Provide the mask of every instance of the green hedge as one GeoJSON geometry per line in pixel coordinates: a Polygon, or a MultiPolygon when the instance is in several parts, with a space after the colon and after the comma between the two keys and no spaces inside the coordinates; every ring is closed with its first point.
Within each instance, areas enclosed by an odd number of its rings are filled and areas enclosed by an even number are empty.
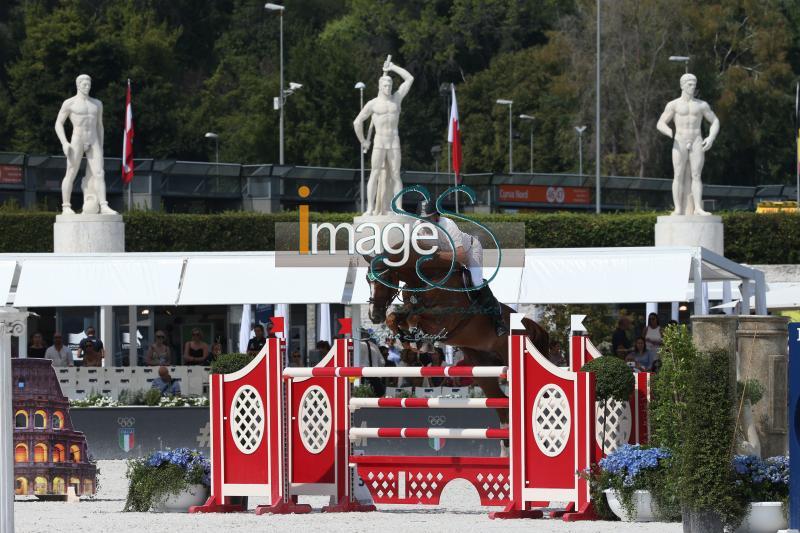
{"type": "MultiPolygon", "coordinates": [[[[127,251],[134,252],[187,251],[250,251],[273,250],[275,241],[274,226],[275,222],[297,222],[297,212],[266,214],[247,212],[232,212],[210,215],[174,214],[138,211],[125,214],[127,251]]],[[[474,215],[475,219],[487,222],[524,222],[526,229],[526,246],[540,248],[577,247],[650,246],[654,241],[654,229],[657,213],[621,213],[596,215],[589,213],[563,213],[499,215],[474,215]]],[[[800,241],[800,215],[783,213],[775,214],[757,214],[750,212],[722,213],[725,224],[725,255],[734,261],[753,264],[785,264],[800,263],[800,248],[794,248],[793,243],[800,241]]],[[[44,212],[0,210],[0,253],[52,252],[52,225],[56,214],[44,212]]],[[[352,220],[353,213],[312,214],[312,221],[342,222],[352,220]]]]}

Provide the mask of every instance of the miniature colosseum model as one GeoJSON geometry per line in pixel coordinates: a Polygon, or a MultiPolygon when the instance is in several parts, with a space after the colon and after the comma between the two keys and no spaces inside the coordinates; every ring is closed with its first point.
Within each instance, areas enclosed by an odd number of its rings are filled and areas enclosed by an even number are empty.
{"type": "Polygon", "coordinates": [[[67,496],[67,487],[74,486],[76,494],[85,496],[94,494],[96,487],[96,466],[89,461],[86,439],[83,433],[74,430],[69,413],[69,401],[62,393],[50,360],[44,359],[13,359],[13,408],[15,416],[14,437],[14,462],[15,494],[20,495],[53,496],[67,496]]]}

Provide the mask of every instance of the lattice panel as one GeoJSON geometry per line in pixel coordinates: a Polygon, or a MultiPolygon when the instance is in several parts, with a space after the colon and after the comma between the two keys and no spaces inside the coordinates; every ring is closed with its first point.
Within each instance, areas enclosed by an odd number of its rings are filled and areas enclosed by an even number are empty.
{"type": "Polygon", "coordinates": [[[540,390],[535,400],[532,418],[534,438],[541,452],[548,457],[554,457],[563,452],[567,445],[571,430],[571,419],[569,403],[563,390],[558,385],[548,384],[540,390]]]}
{"type": "Polygon", "coordinates": [[[232,402],[229,420],[230,430],[235,444],[242,453],[250,454],[256,451],[262,441],[264,434],[265,417],[263,404],[257,390],[249,385],[244,385],[237,390],[232,402]]]}
{"type": "Polygon", "coordinates": [[[478,473],[475,477],[473,484],[478,490],[481,500],[482,505],[489,505],[500,504],[510,500],[510,475],[506,472],[498,472],[478,473]]]}
{"type": "Polygon", "coordinates": [[[375,470],[368,470],[366,474],[360,473],[368,489],[376,502],[392,503],[395,499],[399,497],[398,492],[397,474],[393,471],[375,470]]]}
{"type": "Polygon", "coordinates": [[[602,402],[595,402],[595,416],[596,444],[607,454],[615,451],[624,444],[629,442],[632,429],[632,415],[629,402],[621,402],[611,398],[607,403],[608,418],[606,420],[602,402]]]}
{"type": "Polygon", "coordinates": [[[301,399],[299,413],[297,419],[298,429],[303,445],[310,453],[316,454],[321,452],[326,446],[331,436],[332,424],[332,414],[330,402],[327,394],[320,386],[311,386],[306,391],[301,399]]]}
{"type": "Polygon", "coordinates": [[[427,504],[438,504],[443,489],[448,480],[446,480],[444,475],[441,471],[431,470],[424,470],[420,471],[409,471],[406,481],[406,488],[409,498],[420,503],[427,504]]]}

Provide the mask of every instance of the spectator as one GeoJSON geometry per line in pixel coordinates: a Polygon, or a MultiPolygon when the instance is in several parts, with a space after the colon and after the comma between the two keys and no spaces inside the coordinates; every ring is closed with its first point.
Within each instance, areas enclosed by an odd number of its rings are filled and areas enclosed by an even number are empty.
{"type": "MultiPolygon", "coordinates": [[[[474,384],[473,378],[469,377],[450,377],[444,382],[445,386],[458,387],[468,387],[474,384]]],[[[458,367],[469,366],[473,366],[470,361],[463,357],[462,354],[462,358],[457,361],[454,366],[458,367]]]]}
{"type": "MultiPolygon", "coordinates": [[[[425,366],[436,367],[441,367],[445,366],[444,363],[445,356],[443,350],[440,348],[434,348],[433,351],[429,352],[430,359],[430,363],[425,366]]],[[[444,379],[443,377],[432,377],[428,379],[431,386],[436,387],[442,386],[444,379]]]]}
{"type": "Polygon", "coordinates": [[[647,349],[645,340],[642,336],[636,339],[634,349],[630,351],[625,362],[632,363],[634,368],[639,371],[650,371],[653,363],[655,359],[652,353],[647,349]]]}
{"type": "Polygon", "coordinates": [[[151,344],[145,356],[145,364],[151,366],[163,366],[172,364],[170,349],[166,342],[166,335],[163,331],[159,330],[155,334],[155,342],[151,344]]]}
{"type": "Polygon", "coordinates": [[[74,366],[72,351],[71,349],[63,344],[63,336],[57,332],[54,335],[53,340],[54,344],[45,351],[45,358],[50,359],[53,367],[70,367],[74,366]]]}
{"type": "MultiPolygon", "coordinates": [[[[417,367],[421,366],[416,352],[408,348],[401,350],[401,360],[397,366],[400,367],[417,367]]],[[[422,378],[399,378],[397,387],[411,387],[415,386],[418,387],[422,385],[422,378]]]]}
{"type": "Polygon", "coordinates": [[[274,328],[274,323],[270,320],[269,319],[266,325],[267,329],[267,333],[266,338],[277,338],[275,333],[273,332],[274,328]]]}
{"type": "Polygon", "coordinates": [[[104,346],[101,340],[97,339],[94,327],[90,326],[85,331],[86,337],[79,342],[79,354],[83,360],[83,366],[94,367],[101,367],[104,356],[104,346]]]}
{"type": "Polygon", "coordinates": [[[302,365],[301,354],[299,349],[294,349],[291,354],[289,366],[294,367],[301,367],[302,365]]]}
{"type": "Polygon", "coordinates": [[[27,358],[44,358],[47,350],[47,346],[44,342],[43,337],[40,332],[36,332],[32,337],[32,341],[27,350],[27,358]]]}
{"type": "Polygon", "coordinates": [[[255,336],[249,340],[247,347],[247,354],[251,356],[257,355],[266,344],[266,338],[264,332],[264,326],[258,324],[253,327],[255,336]]]}
{"type": "Polygon", "coordinates": [[[316,343],[316,349],[320,351],[321,356],[323,357],[328,354],[331,348],[331,346],[329,342],[324,340],[321,340],[316,343]]]}
{"type": "Polygon", "coordinates": [[[220,341],[219,343],[219,338],[213,345],[212,343],[211,352],[211,360],[216,360],[221,354],[222,356],[222,345],[220,341]]]}
{"type": "Polygon", "coordinates": [[[648,317],[648,322],[643,336],[645,340],[647,349],[653,354],[657,354],[663,342],[661,329],[658,316],[656,313],[650,313],[648,317]]]}
{"type": "Polygon", "coordinates": [[[555,339],[551,339],[549,346],[549,350],[547,355],[547,359],[552,363],[557,366],[567,366],[567,362],[563,356],[560,345],[559,341],[555,339]]]}
{"type": "Polygon", "coordinates": [[[618,321],[617,327],[614,331],[612,337],[612,352],[619,357],[625,358],[631,348],[631,344],[626,332],[630,327],[630,319],[626,316],[622,316],[618,321]]]}
{"type": "Polygon", "coordinates": [[[209,346],[203,339],[201,329],[194,328],[192,332],[191,340],[185,343],[183,355],[183,363],[186,365],[205,365],[208,363],[209,351],[209,346]]]}
{"type": "Polygon", "coordinates": [[[179,381],[174,380],[165,366],[160,366],[158,372],[159,376],[152,381],[152,388],[160,390],[161,396],[181,396],[181,391],[179,381]]]}

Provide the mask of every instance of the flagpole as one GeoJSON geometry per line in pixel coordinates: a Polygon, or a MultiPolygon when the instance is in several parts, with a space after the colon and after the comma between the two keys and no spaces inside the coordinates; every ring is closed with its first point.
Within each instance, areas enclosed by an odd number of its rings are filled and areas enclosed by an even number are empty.
{"type": "Polygon", "coordinates": [[[795,141],[797,145],[796,148],[795,160],[796,182],[796,206],[799,213],[800,211],[800,82],[797,82],[796,87],[795,123],[795,141]]]}

